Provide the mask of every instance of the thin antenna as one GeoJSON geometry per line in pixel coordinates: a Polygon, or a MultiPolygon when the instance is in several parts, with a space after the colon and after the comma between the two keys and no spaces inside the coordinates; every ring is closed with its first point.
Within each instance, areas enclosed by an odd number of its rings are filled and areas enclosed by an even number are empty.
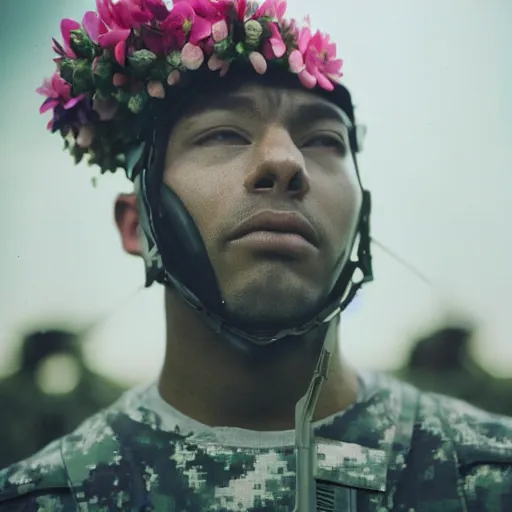
{"type": "Polygon", "coordinates": [[[389,256],[408,270],[418,278],[425,284],[433,288],[435,288],[431,280],[415,267],[411,264],[406,261],[387,247],[373,237],[371,237],[371,241],[373,245],[374,245],[384,252],[389,256]]]}
{"type": "Polygon", "coordinates": [[[109,320],[117,314],[121,309],[132,301],[139,293],[145,289],[145,285],[140,285],[142,286],[137,287],[133,292],[123,298],[118,304],[111,308],[105,313],[101,314],[97,319],[87,325],[77,332],[78,337],[82,340],[90,336],[91,333],[100,327],[109,320]]]}

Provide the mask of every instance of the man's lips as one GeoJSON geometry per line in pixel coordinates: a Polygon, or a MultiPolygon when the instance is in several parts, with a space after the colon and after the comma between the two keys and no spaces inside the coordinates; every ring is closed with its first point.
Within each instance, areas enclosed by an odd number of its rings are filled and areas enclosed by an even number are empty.
{"type": "Polygon", "coordinates": [[[298,237],[302,237],[305,241],[314,246],[318,247],[319,242],[317,233],[309,222],[300,214],[293,212],[287,212],[271,210],[266,210],[257,213],[236,226],[230,237],[231,241],[237,240],[252,234],[252,239],[258,239],[262,241],[266,239],[270,242],[280,240],[297,241],[298,237]],[[287,236],[276,237],[278,234],[287,236]]]}

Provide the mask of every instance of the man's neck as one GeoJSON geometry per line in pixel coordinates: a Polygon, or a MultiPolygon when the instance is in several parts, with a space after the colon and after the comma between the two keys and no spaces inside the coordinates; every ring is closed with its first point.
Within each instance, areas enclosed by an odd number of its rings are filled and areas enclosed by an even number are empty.
{"type": "MultiPolygon", "coordinates": [[[[304,395],[311,380],[323,341],[312,335],[301,339],[284,340],[267,349],[269,353],[268,357],[255,359],[239,352],[226,341],[215,335],[198,314],[172,293],[167,293],[167,344],[165,361],[159,384],[159,390],[163,398],[182,413],[202,423],[212,426],[228,426],[256,430],[284,430],[294,428],[295,404],[304,395]]],[[[314,420],[321,419],[344,409],[354,402],[357,396],[358,381],[355,373],[336,349],[332,358],[328,378],[323,387],[315,412],[314,420]]]]}

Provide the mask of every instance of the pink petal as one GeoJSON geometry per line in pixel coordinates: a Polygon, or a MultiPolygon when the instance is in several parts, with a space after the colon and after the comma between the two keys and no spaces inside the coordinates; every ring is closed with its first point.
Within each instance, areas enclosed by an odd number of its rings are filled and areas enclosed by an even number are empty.
{"type": "Polygon", "coordinates": [[[197,16],[193,22],[192,29],[190,35],[190,42],[193,44],[197,44],[201,41],[207,38],[211,35],[212,31],[212,24],[207,20],[201,17],[197,16]]]}
{"type": "Polygon", "coordinates": [[[341,70],[343,65],[343,61],[342,59],[339,59],[335,60],[331,60],[326,64],[325,69],[325,73],[329,75],[333,75],[342,76],[341,70]]]}
{"type": "Polygon", "coordinates": [[[300,51],[296,49],[291,53],[288,60],[289,60],[290,71],[294,73],[299,73],[304,70],[305,66],[304,62],[303,57],[300,51]]]}
{"type": "Polygon", "coordinates": [[[84,99],[85,95],[83,94],[82,94],[78,96],[70,99],[69,101],[64,104],[64,109],[68,110],[72,108],[78,104],[78,103],[84,99]]]}
{"type": "Polygon", "coordinates": [[[267,70],[267,62],[261,53],[253,51],[249,55],[249,59],[255,70],[258,74],[263,75],[267,70]]]}
{"type": "Polygon", "coordinates": [[[53,126],[53,119],[49,119],[51,120],[47,123],[47,130],[52,130],[53,126]]]}
{"type": "Polygon", "coordinates": [[[194,45],[190,43],[186,43],[183,48],[181,53],[181,57],[182,63],[187,69],[192,70],[196,70],[201,66],[204,61],[204,56],[203,51],[199,47],[194,45]]]}
{"type": "Polygon", "coordinates": [[[173,20],[180,19],[184,20],[185,19],[194,19],[195,15],[194,10],[188,1],[181,1],[174,4],[170,12],[169,18],[172,18],[173,20]]]}
{"type": "Polygon", "coordinates": [[[304,87],[309,88],[307,89],[312,89],[316,86],[317,80],[315,76],[314,76],[305,69],[299,73],[298,76],[300,81],[304,87]]]}
{"type": "Polygon", "coordinates": [[[53,90],[50,81],[46,78],[43,83],[43,85],[36,89],[37,93],[45,96],[50,97],[53,95],[53,90]]]}
{"type": "Polygon", "coordinates": [[[129,9],[127,2],[121,2],[123,1],[112,4],[111,10],[113,17],[114,21],[118,26],[120,28],[126,29],[131,28],[135,28],[129,9]]]}
{"type": "Polygon", "coordinates": [[[285,54],[286,50],[286,46],[282,39],[278,26],[274,23],[269,24],[271,33],[270,41],[272,48],[275,57],[280,58],[285,54]]]}
{"type": "Polygon", "coordinates": [[[172,86],[179,82],[181,78],[181,74],[180,71],[175,69],[176,70],[171,71],[167,79],[167,83],[171,86],[172,86]]]}
{"type": "Polygon", "coordinates": [[[101,19],[107,26],[111,26],[113,22],[113,19],[109,8],[108,1],[109,0],[96,0],[96,2],[97,10],[101,19]]]}
{"type": "Polygon", "coordinates": [[[79,30],[82,26],[77,21],[70,19],[62,19],[61,24],[61,32],[64,40],[67,46],[69,46],[70,42],[71,31],[75,30],[79,30]]]}
{"type": "Polygon", "coordinates": [[[334,88],[334,86],[330,80],[321,73],[319,72],[315,75],[316,77],[318,86],[319,86],[323,89],[328,91],[332,91],[334,88]]]}
{"type": "Polygon", "coordinates": [[[150,22],[153,21],[154,17],[152,13],[142,10],[139,8],[133,8],[135,9],[130,9],[130,13],[132,21],[133,21],[138,25],[145,24],[150,22]]]}
{"type": "Polygon", "coordinates": [[[271,42],[274,53],[277,58],[281,58],[286,52],[286,46],[282,39],[275,39],[273,38],[269,40],[271,42]]]}
{"type": "Polygon", "coordinates": [[[239,20],[244,20],[246,11],[247,9],[247,0],[238,0],[238,3],[237,12],[239,20]]]}
{"type": "Polygon", "coordinates": [[[305,27],[300,31],[298,39],[298,47],[299,51],[304,55],[306,51],[309,44],[311,40],[311,32],[309,28],[305,27]]]}
{"type": "Polygon", "coordinates": [[[83,25],[87,33],[93,42],[98,43],[98,40],[101,33],[101,27],[105,27],[97,13],[92,11],[85,12],[83,19],[83,25]]]}
{"type": "Polygon", "coordinates": [[[258,9],[255,14],[255,18],[266,16],[280,20],[284,17],[286,11],[287,5],[286,0],[266,0],[258,9]]]}
{"type": "Polygon", "coordinates": [[[165,97],[165,90],[162,83],[158,81],[150,81],[147,85],[147,91],[149,95],[149,96],[160,99],[164,99],[165,97]]]}
{"type": "Polygon", "coordinates": [[[287,2],[284,0],[277,0],[276,12],[278,20],[282,20],[286,13],[287,6],[287,2]]]}
{"type": "Polygon", "coordinates": [[[123,40],[116,45],[115,50],[115,56],[116,60],[121,66],[125,66],[126,54],[126,50],[127,44],[126,40],[123,40]]]}
{"type": "Polygon", "coordinates": [[[59,100],[53,99],[49,99],[43,103],[38,111],[42,114],[54,108],[60,104],[59,100]]]}
{"type": "Polygon", "coordinates": [[[60,98],[65,98],[69,97],[71,91],[71,87],[69,83],[62,79],[58,73],[55,73],[52,79],[52,87],[55,92],[60,98]]]}
{"type": "Polygon", "coordinates": [[[228,28],[227,24],[225,20],[220,20],[212,25],[212,29],[211,30],[213,39],[216,43],[222,41],[227,38],[228,34],[228,28]]]}
{"type": "Polygon", "coordinates": [[[128,38],[131,32],[130,29],[117,29],[101,35],[98,40],[99,44],[104,48],[106,48],[117,45],[119,42],[124,41],[128,38]]]}

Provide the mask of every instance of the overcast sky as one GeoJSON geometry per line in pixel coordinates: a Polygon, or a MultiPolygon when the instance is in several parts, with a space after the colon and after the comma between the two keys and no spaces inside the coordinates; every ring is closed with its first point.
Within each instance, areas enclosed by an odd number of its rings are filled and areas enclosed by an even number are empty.
{"type": "MultiPolygon", "coordinates": [[[[512,3],[508,0],[452,0],[312,1],[312,24],[331,33],[345,62],[345,77],[358,108],[359,117],[369,126],[366,148],[360,162],[365,186],[372,190],[374,201],[373,232],[375,237],[427,274],[436,286],[431,289],[375,247],[374,258],[376,281],[366,288],[357,304],[345,314],[342,324],[343,343],[350,359],[362,367],[388,369],[401,363],[411,338],[453,315],[473,317],[480,325],[475,349],[483,365],[498,375],[512,375],[511,303],[509,290],[512,283],[511,252],[512,132],[512,3]]],[[[98,188],[91,187],[92,170],[83,164],[75,168],[70,157],[62,151],[62,141],[44,130],[49,117],[37,114],[41,99],[33,90],[53,71],[51,37],[58,36],[61,17],[80,18],[85,10],[94,6],[93,0],[3,0],[0,27],[3,76],[0,84],[1,134],[0,167],[0,231],[2,239],[0,258],[0,373],[8,371],[19,334],[32,326],[63,321],[80,328],[116,308],[116,312],[89,337],[88,356],[98,370],[134,383],[149,380],[160,367],[164,335],[162,291],[158,286],[138,294],[126,305],[118,307],[144,283],[143,264],[123,254],[113,223],[112,204],[117,192],[130,190],[130,184],[120,176],[100,178],[98,188]]],[[[290,14],[301,17],[309,11],[305,0],[291,0],[290,14]]]]}

